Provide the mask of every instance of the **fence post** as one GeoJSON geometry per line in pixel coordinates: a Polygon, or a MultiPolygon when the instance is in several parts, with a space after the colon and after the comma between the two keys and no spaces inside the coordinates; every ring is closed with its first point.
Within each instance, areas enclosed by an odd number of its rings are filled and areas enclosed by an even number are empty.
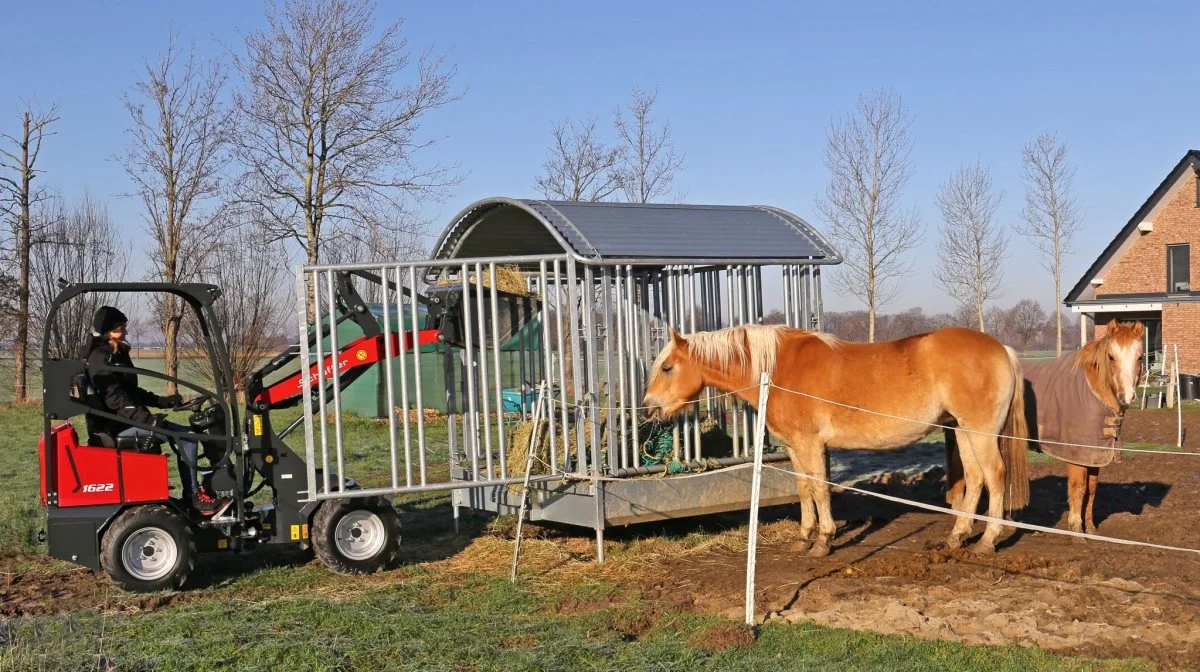
{"type": "Polygon", "coordinates": [[[1178,359],[1178,345],[1174,343],[1174,379],[1176,383],[1175,389],[1176,395],[1177,425],[1177,447],[1182,447],[1183,436],[1182,427],[1182,398],[1179,380],[1180,373],[1178,359]]]}
{"type": "Polygon", "coordinates": [[[766,426],[767,408],[770,384],[769,374],[763,371],[760,378],[760,393],[756,417],[754,443],[754,455],[750,509],[746,577],[745,616],[747,624],[753,626],[755,622],[755,599],[754,590],[759,511],[759,505],[766,426]]]}

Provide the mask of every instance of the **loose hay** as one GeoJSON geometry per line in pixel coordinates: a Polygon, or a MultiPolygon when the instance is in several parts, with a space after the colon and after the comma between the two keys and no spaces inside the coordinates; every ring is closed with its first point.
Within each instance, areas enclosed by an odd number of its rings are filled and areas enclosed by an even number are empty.
{"type": "MultiPolygon", "coordinates": [[[[506,293],[529,298],[538,298],[538,294],[529,291],[526,276],[516,265],[496,266],[496,288],[506,293]]],[[[439,277],[433,285],[443,287],[463,284],[461,279],[452,280],[445,277],[439,277]]],[[[484,269],[482,276],[482,286],[490,288],[492,284],[490,270],[484,269]]],[[[468,284],[480,285],[479,279],[475,273],[471,272],[468,277],[468,284]]]]}

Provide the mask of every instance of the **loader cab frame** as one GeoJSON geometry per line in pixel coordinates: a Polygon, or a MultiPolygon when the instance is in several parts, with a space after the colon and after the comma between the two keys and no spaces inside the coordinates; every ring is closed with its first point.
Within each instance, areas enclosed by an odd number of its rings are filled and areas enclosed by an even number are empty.
{"type": "MultiPolygon", "coordinates": [[[[154,430],[175,439],[189,438],[220,447],[221,454],[217,461],[222,466],[229,464],[241,439],[239,415],[232,385],[233,378],[224,337],[214,325],[219,324],[211,306],[222,295],[219,287],[207,284],[133,283],[82,283],[67,285],[54,300],[46,317],[42,347],[43,387],[43,457],[47,476],[44,496],[48,506],[58,506],[64,484],[59,481],[54,427],[56,422],[77,416],[106,418],[144,429],[153,429],[149,426],[117,416],[90,403],[80,386],[79,374],[86,371],[86,359],[61,358],[52,352],[52,332],[64,305],[81,296],[98,293],[126,295],[174,294],[189,307],[198,323],[213,376],[213,389],[208,389],[188,379],[142,368],[121,370],[143,377],[172,382],[219,409],[214,415],[225,418],[223,424],[204,435],[154,430]]],[[[100,371],[87,371],[89,377],[100,371]]]]}

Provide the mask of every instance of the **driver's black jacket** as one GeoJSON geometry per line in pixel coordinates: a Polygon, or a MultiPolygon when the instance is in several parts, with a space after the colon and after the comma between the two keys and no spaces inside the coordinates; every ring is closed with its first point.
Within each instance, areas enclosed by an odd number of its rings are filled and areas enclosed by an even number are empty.
{"type": "MultiPolygon", "coordinates": [[[[109,412],[139,423],[152,424],[153,417],[147,406],[162,408],[169,405],[167,399],[139,387],[137,374],[114,371],[98,371],[98,367],[105,365],[117,367],[134,368],[129,352],[129,346],[122,342],[114,353],[106,341],[100,341],[92,346],[87,358],[88,374],[98,398],[109,412]]],[[[95,421],[114,435],[131,426],[104,418],[95,417],[95,421]]]]}

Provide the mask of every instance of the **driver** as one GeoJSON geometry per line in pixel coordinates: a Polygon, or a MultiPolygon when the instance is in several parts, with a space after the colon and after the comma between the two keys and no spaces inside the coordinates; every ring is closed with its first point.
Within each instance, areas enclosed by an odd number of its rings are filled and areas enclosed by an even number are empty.
{"type": "MultiPolygon", "coordinates": [[[[147,407],[176,408],[182,404],[182,397],[177,394],[161,396],[139,388],[137,374],[112,371],[104,371],[89,375],[99,398],[108,411],[124,418],[173,432],[191,432],[190,428],[166,420],[166,415],[152,415],[147,407]]],[[[126,339],[128,319],[119,309],[104,305],[95,313],[91,341],[87,361],[89,372],[103,366],[135,368],[129,353],[130,347],[126,339]]],[[[183,487],[183,499],[203,513],[212,513],[217,509],[218,501],[203,491],[197,480],[197,444],[193,439],[179,438],[177,459],[183,487]]],[[[141,438],[151,436],[170,441],[167,435],[105,418],[94,418],[113,436],[141,438]]]]}

